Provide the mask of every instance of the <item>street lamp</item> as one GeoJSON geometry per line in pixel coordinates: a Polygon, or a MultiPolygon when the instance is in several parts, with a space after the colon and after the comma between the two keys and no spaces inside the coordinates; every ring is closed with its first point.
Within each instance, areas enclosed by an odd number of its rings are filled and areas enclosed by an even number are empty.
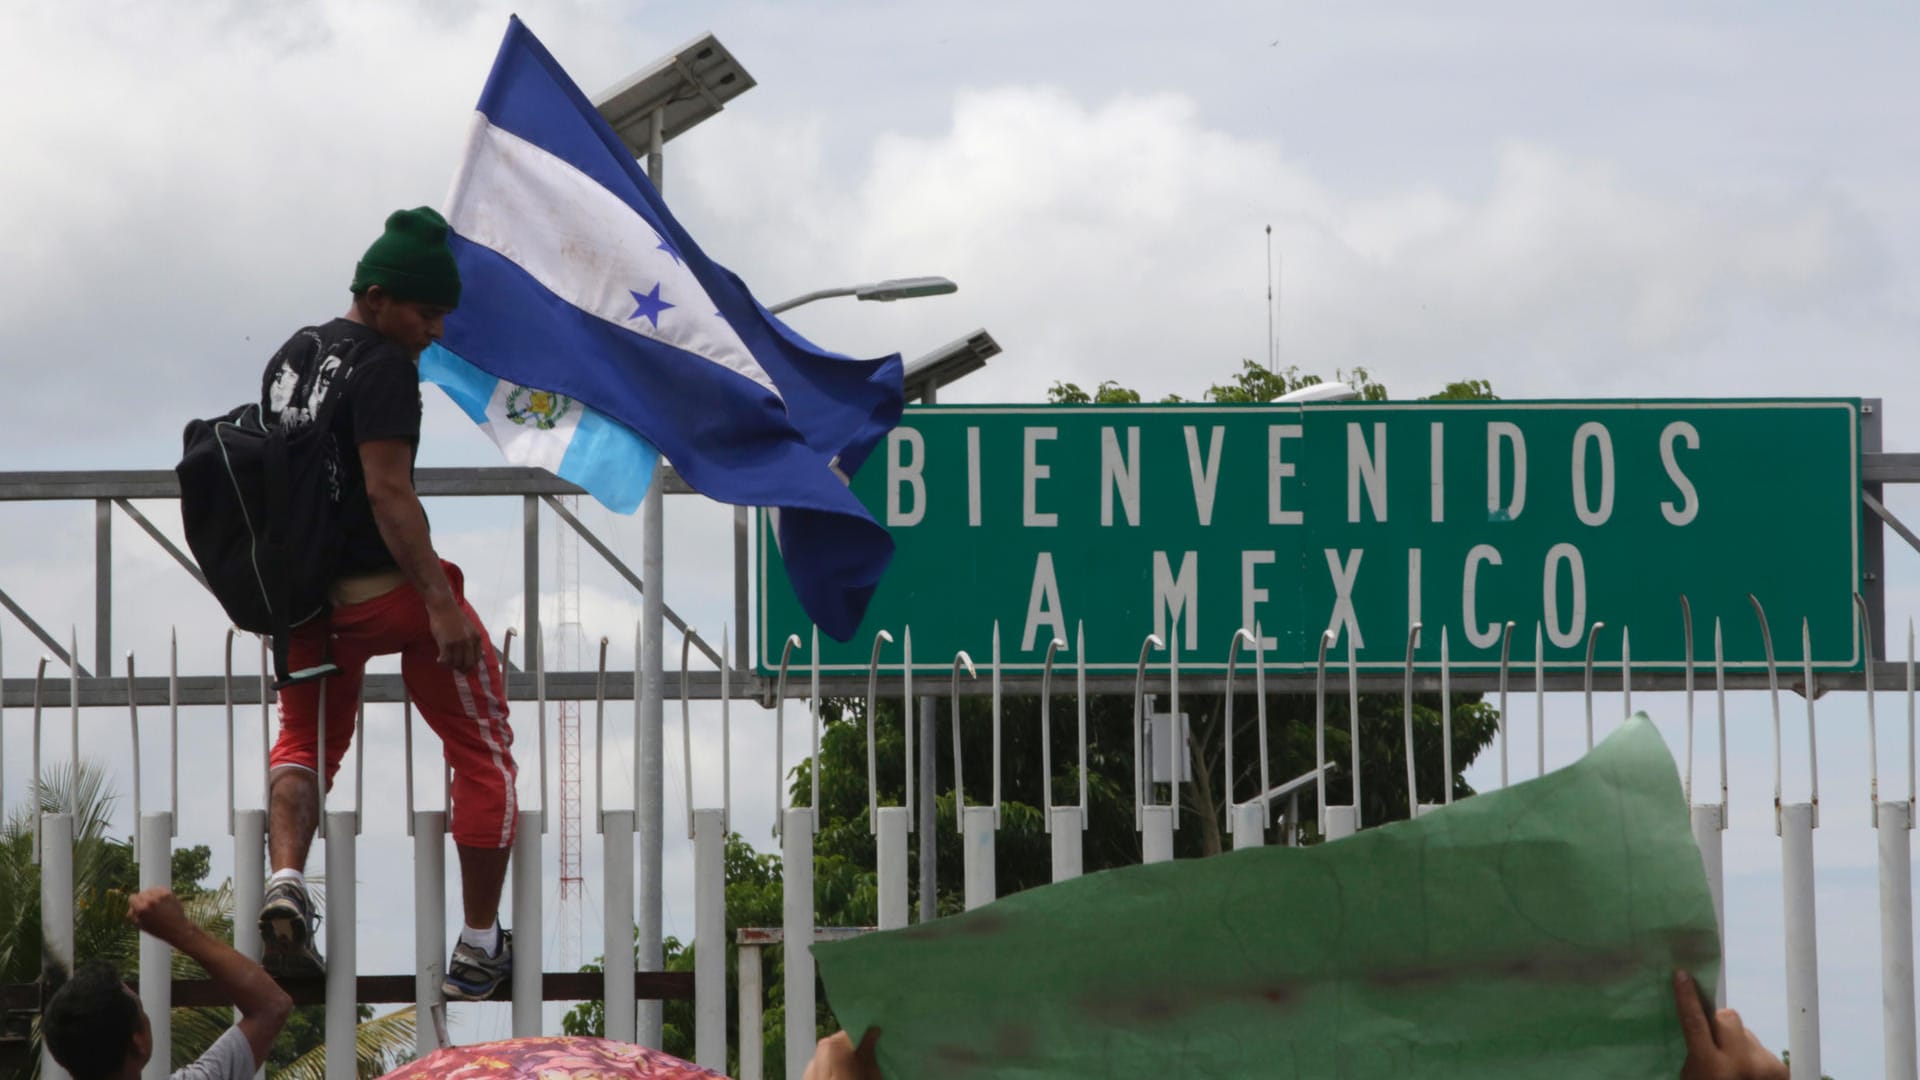
{"type": "Polygon", "coordinates": [[[875,283],[818,290],[789,299],[768,308],[770,313],[777,314],[816,300],[853,295],[857,300],[889,302],[896,300],[950,294],[957,291],[957,285],[949,279],[937,276],[926,276],[883,280],[875,283]]]}
{"type": "Polygon", "coordinates": [[[1359,397],[1361,393],[1356,389],[1341,382],[1324,382],[1304,386],[1273,399],[1275,403],[1300,403],[1329,402],[1353,400],[1359,397]]]}
{"type": "Polygon", "coordinates": [[[980,329],[907,363],[903,374],[904,396],[907,401],[921,400],[928,404],[936,403],[938,389],[984,367],[988,359],[1000,353],[1002,349],[987,331],[980,329]]]}
{"type": "Polygon", "coordinates": [[[755,80],[712,34],[705,34],[599,96],[595,106],[637,158],[658,150],[652,144],[654,116],[660,114],[660,142],[673,138],[722,110],[725,104],[756,85],[755,80]]]}

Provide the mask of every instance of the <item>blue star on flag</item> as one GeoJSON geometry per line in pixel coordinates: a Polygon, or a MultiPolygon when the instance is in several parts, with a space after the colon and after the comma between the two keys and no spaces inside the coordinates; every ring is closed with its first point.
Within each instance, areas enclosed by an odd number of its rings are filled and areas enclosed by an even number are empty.
{"type": "Polygon", "coordinates": [[[666,252],[678,266],[683,264],[682,255],[667,237],[661,236],[660,243],[656,245],[656,249],[666,252]]]}
{"type": "Polygon", "coordinates": [[[658,315],[675,306],[660,299],[660,286],[657,282],[650,292],[644,294],[633,290],[629,290],[636,303],[636,311],[628,317],[630,321],[645,316],[658,329],[658,315]]]}

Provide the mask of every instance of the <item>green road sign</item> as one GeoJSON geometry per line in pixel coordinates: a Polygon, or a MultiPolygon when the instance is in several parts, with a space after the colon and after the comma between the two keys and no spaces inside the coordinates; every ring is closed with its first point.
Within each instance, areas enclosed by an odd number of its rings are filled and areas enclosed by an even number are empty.
{"type": "MultiPolygon", "coordinates": [[[[1183,669],[1222,670],[1236,630],[1258,628],[1269,668],[1312,668],[1323,632],[1335,632],[1329,662],[1343,665],[1350,639],[1365,669],[1402,666],[1411,622],[1423,623],[1416,662],[1437,663],[1444,627],[1451,659],[1462,667],[1497,666],[1505,622],[1513,621],[1512,662],[1531,666],[1537,627],[1550,668],[1582,666],[1592,625],[1601,622],[1595,661],[1616,666],[1629,628],[1633,666],[1674,670],[1685,661],[1681,596],[1692,605],[1698,661],[1711,662],[1715,620],[1721,620],[1728,667],[1764,667],[1764,650],[1748,593],[1764,603],[1781,664],[1799,663],[1804,618],[1820,669],[1855,669],[1863,659],[1851,598],[1862,586],[1859,401],[1815,400],[1350,403],[1313,405],[939,406],[913,408],[855,478],[852,489],[894,535],[898,551],[853,642],[821,641],[823,672],[865,672],[875,632],[911,627],[916,670],[945,673],[958,649],[984,661],[997,622],[1005,671],[1038,671],[1050,639],[1064,640],[1056,663],[1070,666],[1081,628],[1090,672],[1131,672],[1148,633],[1171,643],[1183,669]]],[[[788,633],[810,641],[811,627],[794,598],[762,514],[760,549],[760,662],[776,661],[788,633]]]]}

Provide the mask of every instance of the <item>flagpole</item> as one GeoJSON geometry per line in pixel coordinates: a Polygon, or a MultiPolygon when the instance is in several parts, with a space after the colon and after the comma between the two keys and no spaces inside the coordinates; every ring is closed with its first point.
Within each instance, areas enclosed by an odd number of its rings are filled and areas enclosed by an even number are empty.
{"type": "MultiPolygon", "coordinates": [[[[636,969],[643,971],[662,971],[663,833],[663,745],[664,572],[663,567],[664,519],[663,461],[656,461],[642,506],[643,544],[643,641],[640,662],[642,682],[638,713],[636,810],[639,840],[639,889],[636,969]]],[[[639,1003],[636,1032],[639,1044],[663,1050],[662,1003],[656,999],[639,1003]]],[[[655,190],[663,193],[664,109],[657,109],[651,114],[647,172],[655,190]]]]}

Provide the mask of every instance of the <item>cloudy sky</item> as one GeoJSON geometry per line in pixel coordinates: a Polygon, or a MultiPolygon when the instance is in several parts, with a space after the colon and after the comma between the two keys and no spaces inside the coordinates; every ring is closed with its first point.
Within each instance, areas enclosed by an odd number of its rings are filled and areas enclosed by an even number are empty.
{"type": "MultiPolygon", "coordinates": [[[[1285,3],[1137,5],[525,2],[516,9],[591,95],[704,31],[715,32],[760,83],[724,113],[669,145],[665,193],[684,226],[768,302],[827,285],[934,272],[959,282],[958,295],[891,305],[822,302],[791,316],[811,338],[849,354],[918,353],[985,326],[1007,350],[943,401],[1034,401],[1057,379],[1193,395],[1269,349],[1266,226],[1279,264],[1278,360],[1324,374],[1360,366],[1407,396],[1477,376],[1508,397],[1839,394],[1887,398],[1890,449],[1916,447],[1903,418],[1920,404],[1908,349],[1920,327],[1920,202],[1912,69],[1920,23],[1904,5],[1606,5],[1554,16],[1535,4],[1373,5],[1365,13],[1285,3]]],[[[509,9],[496,3],[256,2],[17,2],[0,40],[0,236],[0,352],[9,398],[6,469],[170,468],[183,422],[253,396],[262,362],[291,330],[341,312],[353,263],[393,207],[439,203],[509,9]]],[[[1827,1072],[1848,1080],[1880,1069],[1877,960],[1875,901],[1861,707],[1832,697],[1822,704],[1821,957],[1827,1072]]],[[[1772,749],[1760,696],[1734,701],[1734,827],[1728,838],[1731,996],[1774,1046],[1785,1044],[1777,848],[1767,815],[1772,749]]],[[[0,506],[0,585],[47,623],[90,637],[91,514],[75,506],[0,506]]],[[[214,604],[122,520],[115,548],[117,643],[160,671],[168,624],[179,625],[184,668],[217,671],[222,620],[214,604]]],[[[439,547],[468,568],[470,590],[496,637],[521,611],[515,501],[432,505],[439,547]]],[[[669,507],[669,604],[712,633],[729,614],[726,510],[683,497],[669,507]]],[[[405,872],[396,718],[373,715],[362,875],[405,872]]],[[[214,842],[225,874],[218,714],[187,713],[181,839],[214,842]]],[[[738,783],[740,829],[765,843],[773,805],[764,713],[736,714],[738,783]]],[[[590,565],[582,576],[585,633],[612,636],[614,663],[630,663],[636,603],[613,576],[590,565]]],[[[422,465],[487,465],[498,460],[484,438],[430,389],[422,465]]],[[[411,954],[407,919],[363,913],[362,971],[400,971],[411,954]]],[[[27,718],[7,715],[1,776],[12,800],[26,779],[27,718]]],[[[690,933],[689,850],[670,843],[669,925],[690,933]]],[[[1903,626],[1920,583],[1906,550],[1889,555],[1891,619],[1903,626]]],[[[1576,754],[1579,701],[1549,706],[1549,761],[1576,754]]],[[[639,523],[590,508],[587,520],[637,567],[639,523]]],[[[11,619],[0,624],[7,676],[29,675],[39,650],[11,619]]],[[[504,1010],[463,1013],[462,1039],[505,1032],[504,1010]]],[[[1516,707],[1516,756],[1532,761],[1532,716],[1516,707]]],[[[585,954],[599,952],[597,894],[585,906],[585,954]]],[[[1677,740],[1677,702],[1642,699],[1677,740]]],[[[103,752],[125,779],[130,756],[109,738],[103,752]]],[[[668,805],[684,797],[670,739],[668,805]]],[[[1888,764],[1904,753],[1903,735],[1881,745],[1888,764]]],[[[149,726],[147,769],[165,760],[149,726]]],[[[695,760],[718,747],[705,724],[695,760]]]]}

